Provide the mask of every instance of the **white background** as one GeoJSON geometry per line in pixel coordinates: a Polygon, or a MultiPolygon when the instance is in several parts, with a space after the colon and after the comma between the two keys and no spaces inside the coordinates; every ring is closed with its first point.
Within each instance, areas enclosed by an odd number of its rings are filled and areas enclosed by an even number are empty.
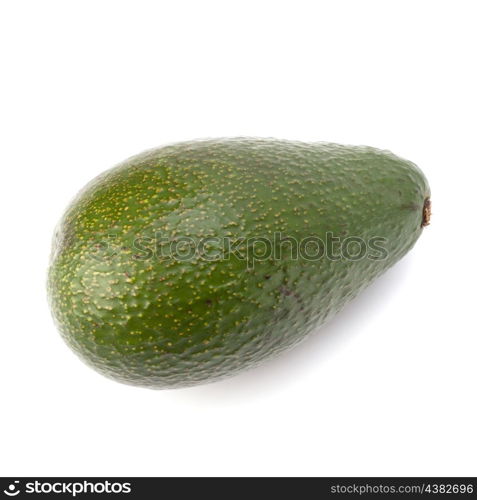
{"type": "Polygon", "coordinates": [[[0,475],[235,475],[477,475],[477,365],[475,219],[477,128],[476,3],[471,1],[217,1],[2,1],[0,8],[0,148],[1,230],[0,475]],[[433,220],[412,251],[317,334],[296,349],[259,368],[223,382],[189,389],[158,391],[129,387],[107,380],[82,364],[61,340],[51,320],[45,296],[45,279],[52,230],[69,200],[92,177],[134,153],[168,142],[207,137],[241,135],[362,144],[388,149],[417,163],[428,176],[433,195],[433,220]]]}

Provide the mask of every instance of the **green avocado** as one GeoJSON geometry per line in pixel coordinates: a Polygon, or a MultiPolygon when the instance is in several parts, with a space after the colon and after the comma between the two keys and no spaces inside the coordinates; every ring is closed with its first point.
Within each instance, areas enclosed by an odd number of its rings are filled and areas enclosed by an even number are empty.
{"type": "Polygon", "coordinates": [[[423,173],[412,163],[380,149],[324,143],[308,143],[256,138],[236,138],[184,142],[150,150],[131,158],[92,180],[69,205],[55,232],[48,278],[48,296],[53,315],[64,340],[85,362],[103,374],[121,382],[153,388],[176,388],[219,380],[256,365],[299,343],[317,326],[334,316],[344,305],[412,248],[430,217],[430,191],[423,173]]]}

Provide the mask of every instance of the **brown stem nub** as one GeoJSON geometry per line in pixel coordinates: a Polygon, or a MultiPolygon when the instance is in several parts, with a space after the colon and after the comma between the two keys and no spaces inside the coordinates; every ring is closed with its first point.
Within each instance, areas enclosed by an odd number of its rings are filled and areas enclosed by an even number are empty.
{"type": "Polygon", "coordinates": [[[422,218],[421,227],[424,227],[429,225],[430,224],[431,212],[431,202],[430,198],[426,198],[424,202],[422,214],[422,218]]]}

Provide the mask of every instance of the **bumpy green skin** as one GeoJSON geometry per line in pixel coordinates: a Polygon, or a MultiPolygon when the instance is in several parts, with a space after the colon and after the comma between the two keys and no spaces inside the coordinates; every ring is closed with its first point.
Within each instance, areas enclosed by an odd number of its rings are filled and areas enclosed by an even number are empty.
{"type": "Polygon", "coordinates": [[[430,190],[422,173],[415,165],[388,152],[366,147],[355,147],[326,143],[306,143],[261,139],[239,138],[186,142],[147,151],[100,175],[83,189],[64,214],[55,235],[48,282],[51,310],[64,339],[85,362],[104,374],[125,383],[156,388],[175,388],[218,380],[255,365],[299,343],[315,327],[331,317],[370,282],[400,259],[414,244],[421,233],[422,209],[430,190]],[[338,237],[357,236],[366,241],[374,237],[386,237],[387,259],[378,260],[367,257],[360,260],[294,259],[286,244],[280,259],[272,258],[255,262],[254,267],[235,255],[212,262],[199,257],[187,260],[158,255],[151,257],[145,250],[147,238],[191,236],[196,242],[207,236],[230,239],[264,237],[271,239],[276,232],[301,240],[313,235],[325,240],[327,231],[338,237]],[[112,242],[108,250],[100,241],[112,242]]]}

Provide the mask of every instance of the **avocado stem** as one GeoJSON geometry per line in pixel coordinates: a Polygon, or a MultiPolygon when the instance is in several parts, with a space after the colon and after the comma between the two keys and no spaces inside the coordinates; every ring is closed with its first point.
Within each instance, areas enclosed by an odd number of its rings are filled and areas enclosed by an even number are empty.
{"type": "Polygon", "coordinates": [[[424,227],[429,225],[430,224],[431,212],[431,201],[429,197],[427,197],[424,202],[422,214],[422,218],[421,227],[424,227]]]}

